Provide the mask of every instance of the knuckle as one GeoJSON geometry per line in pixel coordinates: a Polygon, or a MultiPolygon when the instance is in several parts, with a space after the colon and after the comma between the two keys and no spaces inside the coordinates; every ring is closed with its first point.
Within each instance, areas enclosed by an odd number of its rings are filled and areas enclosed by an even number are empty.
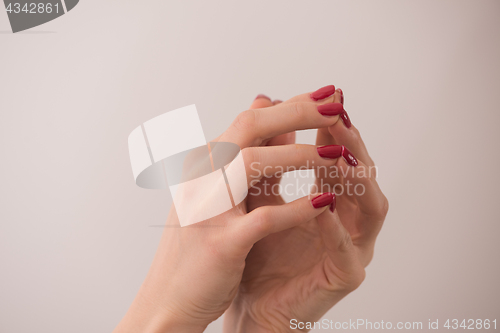
{"type": "Polygon", "coordinates": [[[256,124],[257,120],[257,114],[255,110],[250,109],[243,112],[238,115],[233,123],[233,125],[237,130],[242,131],[247,131],[253,129],[256,124]]]}
{"type": "Polygon", "coordinates": [[[254,211],[253,223],[255,231],[260,237],[263,237],[270,234],[272,231],[272,221],[270,217],[269,210],[265,207],[261,207],[261,208],[254,211]]]}
{"type": "Polygon", "coordinates": [[[260,160],[259,151],[257,147],[249,147],[242,149],[241,153],[242,153],[243,160],[247,175],[255,174],[255,172],[260,173],[261,168],[260,167],[260,160]]]}

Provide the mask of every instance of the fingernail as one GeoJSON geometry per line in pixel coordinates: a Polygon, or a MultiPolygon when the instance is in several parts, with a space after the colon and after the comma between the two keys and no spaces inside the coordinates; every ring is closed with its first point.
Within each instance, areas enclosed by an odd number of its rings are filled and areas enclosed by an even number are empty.
{"type": "Polygon", "coordinates": [[[327,146],[318,147],[317,150],[319,155],[324,158],[332,159],[336,159],[342,156],[342,146],[338,145],[325,145],[327,146]]]}
{"type": "Polygon", "coordinates": [[[333,213],[336,207],[336,196],[337,195],[333,194],[333,200],[330,206],[330,211],[333,213]]]}
{"type": "Polygon", "coordinates": [[[276,105],[282,103],[282,100],[274,100],[273,103],[273,105],[276,105]]]}
{"type": "Polygon", "coordinates": [[[317,101],[325,98],[334,94],[335,92],[335,87],[334,85],[330,85],[319,89],[316,91],[310,94],[310,98],[315,101],[317,101]]]}
{"type": "Polygon", "coordinates": [[[349,128],[353,125],[352,124],[348,115],[346,111],[344,110],[340,116],[344,123],[347,128],[349,128]]]}
{"type": "Polygon", "coordinates": [[[348,164],[352,166],[356,166],[358,165],[358,161],[357,160],[349,150],[344,146],[342,146],[342,155],[345,160],[348,164]]]}
{"type": "Polygon", "coordinates": [[[341,114],[344,112],[343,105],[340,103],[330,103],[326,104],[320,105],[317,108],[319,113],[325,116],[333,116],[341,114]]]}
{"type": "Polygon", "coordinates": [[[341,96],[341,104],[344,104],[344,96],[343,91],[339,88],[340,89],[336,89],[340,92],[341,96]]]}
{"type": "Polygon", "coordinates": [[[268,99],[270,101],[272,100],[267,96],[263,94],[259,94],[255,99],[262,99],[260,98],[268,99]]]}
{"type": "Polygon", "coordinates": [[[319,208],[324,207],[331,204],[333,201],[333,194],[328,192],[326,193],[324,193],[312,199],[311,202],[314,208],[319,208]]]}

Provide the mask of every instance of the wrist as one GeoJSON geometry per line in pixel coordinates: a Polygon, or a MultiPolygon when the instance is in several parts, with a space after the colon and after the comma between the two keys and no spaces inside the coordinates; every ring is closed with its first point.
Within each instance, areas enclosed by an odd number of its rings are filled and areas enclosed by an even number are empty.
{"type": "Polygon", "coordinates": [[[207,328],[208,324],[198,322],[194,319],[187,316],[179,314],[165,307],[157,305],[145,296],[139,293],[124,317],[113,333],[126,333],[130,332],[163,333],[173,332],[178,333],[201,333],[207,328]]]}
{"type": "Polygon", "coordinates": [[[241,313],[237,316],[225,315],[224,320],[223,333],[254,333],[295,332],[305,332],[309,331],[301,330],[292,330],[289,322],[282,322],[274,318],[267,318],[264,320],[254,318],[248,313],[241,313]]]}
{"type": "Polygon", "coordinates": [[[285,316],[281,313],[273,313],[274,311],[269,309],[266,307],[262,308],[257,304],[250,304],[246,302],[238,302],[242,300],[235,300],[224,314],[223,333],[250,333],[287,332],[291,331],[289,324],[286,320],[285,316]]]}
{"type": "Polygon", "coordinates": [[[307,300],[299,305],[290,304],[284,301],[278,303],[264,299],[251,300],[251,299],[238,295],[233,302],[224,315],[224,333],[245,333],[249,332],[253,333],[268,332],[309,332],[311,329],[302,323],[314,322],[318,321],[323,315],[349,293],[343,289],[342,291],[326,292],[313,300],[307,300]]]}

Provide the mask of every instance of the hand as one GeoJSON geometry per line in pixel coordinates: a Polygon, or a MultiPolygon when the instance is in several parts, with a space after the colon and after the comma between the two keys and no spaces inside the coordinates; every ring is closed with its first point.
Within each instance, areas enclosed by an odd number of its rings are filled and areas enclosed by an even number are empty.
{"type": "MultiPolygon", "coordinates": [[[[337,198],[337,209],[333,214],[328,210],[306,223],[268,236],[255,244],[247,258],[247,262],[237,297],[226,314],[224,328],[228,332],[257,332],[261,331],[280,332],[291,331],[290,320],[296,318],[299,322],[316,321],[343,297],[356,288],[363,281],[365,274],[364,269],[372,258],[375,239],[381,227],[388,209],[387,200],[380,190],[375,180],[375,172],[368,173],[369,167],[374,165],[357,130],[351,123],[347,115],[343,113],[342,120],[329,127],[318,129],[317,145],[346,145],[358,159],[357,167],[346,163],[349,159],[338,159],[336,165],[340,171],[347,173],[346,177],[337,178],[325,177],[325,173],[317,172],[317,186],[330,190],[335,187],[361,184],[365,191],[364,195],[349,195],[345,193],[337,198]],[[368,172],[361,177],[357,177],[359,171],[364,169],[368,172]]],[[[279,196],[249,196],[249,206],[256,208],[269,203],[284,204],[284,200],[279,196]]],[[[289,133],[273,139],[268,143],[294,144],[294,135],[289,133]]],[[[269,100],[261,99],[253,103],[252,107],[268,107],[272,104],[269,100]]],[[[320,150],[335,155],[342,151],[340,147],[331,146],[320,150]]],[[[337,90],[333,96],[333,103],[343,102],[342,90],[337,90]]],[[[310,100],[308,95],[302,95],[284,103],[292,103],[310,100]]],[[[271,185],[279,182],[278,176],[267,179],[271,185]]],[[[262,181],[258,186],[264,186],[262,181]]]]}
{"type": "MultiPolygon", "coordinates": [[[[260,207],[249,212],[246,200],[228,212],[191,226],[180,228],[175,211],[172,207],[158,250],[148,274],[137,296],[125,317],[114,332],[201,332],[209,323],[217,318],[228,308],[236,294],[244,270],[246,257],[254,244],[265,237],[311,220],[327,210],[334,198],[327,194],[318,199],[318,194],[311,197],[305,197],[284,205],[260,207]]],[[[261,168],[267,167],[272,172],[291,166],[300,167],[313,160],[319,165],[332,166],[336,161],[320,158],[315,146],[308,145],[261,147],[264,143],[277,136],[297,130],[332,126],[339,120],[339,116],[325,116],[318,112],[318,105],[325,103],[308,100],[301,102],[280,104],[259,110],[249,110],[240,114],[229,128],[219,137],[219,141],[236,143],[241,147],[249,182],[253,182],[261,176],[261,168]]]]}

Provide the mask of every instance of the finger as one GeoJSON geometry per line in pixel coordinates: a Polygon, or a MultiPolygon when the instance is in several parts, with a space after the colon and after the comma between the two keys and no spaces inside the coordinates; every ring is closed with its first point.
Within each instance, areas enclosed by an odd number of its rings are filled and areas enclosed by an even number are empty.
{"type": "Polygon", "coordinates": [[[368,165],[374,166],[375,164],[370,156],[358,130],[355,126],[348,128],[341,123],[343,122],[339,122],[328,128],[329,133],[334,137],[337,144],[346,146],[358,157],[362,160],[368,165]]]}
{"type": "MultiPolygon", "coordinates": [[[[289,133],[283,134],[275,137],[269,140],[266,145],[269,146],[276,146],[291,145],[295,144],[296,138],[296,132],[291,132],[289,133]]],[[[282,181],[282,175],[276,174],[263,180],[256,185],[256,187],[260,187],[256,191],[263,191],[265,187],[269,188],[273,188],[282,181]]],[[[268,192],[270,196],[276,197],[276,201],[274,203],[278,204],[283,202],[282,198],[280,193],[272,192],[268,192]]],[[[270,198],[266,196],[265,200],[269,200],[270,198]]],[[[260,204],[257,201],[256,204],[260,204]]]]}
{"type": "MultiPolygon", "coordinates": [[[[357,128],[353,126],[349,116],[347,112],[344,107],[344,113],[340,116],[345,126],[341,126],[341,123],[339,122],[328,128],[328,130],[331,136],[334,137],[336,143],[342,145],[348,146],[352,151],[355,154],[360,158],[368,165],[375,165],[371,157],[370,157],[366,147],[357,128]]],[[[340,102],[344,105],[344,94],[341,89],[337,89],[337,92],[340,93],[340,102]]]]}
{"type": "MultiPolygon", "coordinates": [[[[250,107],[250,109],[256,109],[269,107],[275,105],[276,105],[282,102],[281,100],[277,100],[271,101],[271,99],[267,96],[263,94],[259,94],[252,103],[250,107]]],[[[264,143],[267,145],[277,145],[293,143],[290,139],[291,139],[290,133],[287,133],[280,136],[273,138],[272,138],[267,142],[264,143]]]]}
{"type": "Polygon", "coordinates": [[[254,100],[251,105],[250,108],[250,109],[254,109],[265,108],[273,105],[273,103],[269,97],[263,94],[259,94],[254,100]]]}
{"type": "Polygon", "coordinates": [[[365,216],[368,222],[363,228],[363,234],[367,237],[374,240],[381,228],[388,211],[388,201],[377,183],[375,174],[376,167],[367,165],[362,161],[358,159],[346,148],[344,148],[344,158],[338,160],[338,165],[341,173],[344,178],[344,186],[342,194],[355,198],[359,209],[359,213],[365,216]],[[356,161],[355,165],[351,162],[354,160],[356,161]],[[351,164],[347,163],[348,160],[351,164]]]}
{"type": "MultiPolygon", "coordinates": [[[[295,142],[296,136],[296,132],[294,131],[292,132],[291,132],[279,135],[270,139],[267,144],[269,146],[285,145],[290,144],[294,144],[295,142]]],[[[274,100],[271,104],[276,105],[282,103],[282,101],[280,100],[274,100]]]]}
{"type": "Polygon", "coordinates": [[[240,223],[236,224],[234,230],[235,234],[234,238],[238,245],[244,248],[250,247],[256,242],[270,234],[285,230],[309,221],[313,219],[327,209],[329,205],[333,202],[333,195],[330,193],[323,193],[301,198],[287,204],[276,206],[262,206],[245,215],[240,223]]]}
{"type": "Polygon", "coordinates": [[[284,102],[286,103],[305,102],[313,101],[320,103],[329,103],[333,102],[333,96],[336,90],[334,85],[328,85],[317,90],[313,92],[298,95],[284,102]]]}
{"type": "MultiPolygon", "coordinates": [[[[319,128],[317,132],[316,145],[333,145],[337,144],[334,138],[330,133],[328,129],[329,128],[319,128]]],[[[341,101],[341,90],[337,89],[332,97],[333,97],[332,103],[340,103],[341,101]]]]}
{"type": "MultiPolygon", "coordinates": [[[[260,147],[252,147],[241,150],[246,170],[248,185],[251,187],[256,184],[264,177],[266,178],[297,170],[315,169],[320,173],[330,174],[330,167],[334,166],[339,158],[349,158],[342,146],[329,146],[319,147],[311,145],[301,144],[295,144],[293,145],[272,146],[260,147]]],[[[352,159],[347,162],[352,163],[352,159]]]]}
{"type": "MultiPolygon", "coordinates": [[[[259,94],[255,99],[251,105],[249,109],[256,109],[269,107],[275,105],[282,103],[281,99],[272,101],[267,95],[259,94]]],[[[279,136],[272,138],[267,142],[265,142],[265,145],[281,145],[293,143],[295,142],[295,132],[292,133],[294,134],[290,133],[283,134],[279,136]]]]}
{"type": "Polygon", "coordinates": [[[364,271],[362,266],[359,262],[354,244],[349,233],[343,225],[335,208],[335,196],[333,202],[330,207],[317,217],[317,223],[320,230],[328,258],[325,263],[324,270],[328,280],[330,281],[337,278],[344,282],[346,286],[355,288],[362,282],[352,279],[358,277],[362,280],[364,274],[358,274],[364,271]]]}
{"type": "MultiPolygon", "coordinates": [[[[274,195],[272,191],[270,191],[268,196],[256,196],[255,200],[248,203],[248,209],[250,211],[265,204],[282,204],[284,203],[280,195],[274,195]]],[[[281,176],[273,176],[263,180],[250,189],[250,194],[259,193],[263,193],[266,188],[272,188],[281,181],[281,176]]],[[[294,144],[295,142],[295,132],[290,132],[271,138],[268,142],[264,142],[263,145],[272,146],[294,144]]],[[[280,100],[275,100],[271,102],[267,96],[259,94],[252,104],[251,109],[267,107],[273,105],[277,105],[283,102],[280,100]]]]}
{"type": "MultiPolygon", "coordinates": [[[[271,146],[276,145],[282,145],[291,144],[295,143],[295,132],[291,132],[277,136],[272,138],[267,142],[263,142],[263,145],[267,145],[271,146]]],[[[256,98],[250,107],[252,109],[263,108],[278,104],[283,102],[280,100],[275,100],[271,102],[271,99],[265,95],[260,94],[256,98]]],[[[258,191],[262,192],[265,187],[272,188],[275,184],[280,183],[281,177],[275,177],[273,176],[263,181],[256,185],[254,189],[251,189],[251,191],[258,191]]],[[[267,202],[267,204],[281,204],[283,200],[277,200],[279,196],[273,196],[274,202],[270,202],[268,197],[264,198],[267,202]]],[[[257,201],[252,201],[252,204],[257,205],[254,207],[248,207],[250,211],[262,205],[259,200],[255,200],[257,201]]]]}
{"type": "Polygon", "coordinates": [[[261,109],[248,110],[240,114],[228,129],[221,137],[221,141],[234,142],[242,147],[257,146],[261,145],[264,141],[276,136],[297,130],[312,129],[332,126],[339,120],[339,116],[343,111],[343,106],[339,103],[329,103],[321,105],[314,102],[299,102],[295,103],[281,103],[267,108],[261,109]]]}
{"type": "Polygon", "coordinates": [[[268,141],[267,145],[270,146],[284,145],[293,144],[295,143],[296,136],[296,132],[294,131],[292,132],[286,133],[272,138],[268,141]]]}
{"type": "MultiPolygon", "coordinates": [[[[321,88],[315,92],[307,94],[298,95],[287,101],[284,103],[305,102],[312,100],[317,102],[321,104],[328,103],[339,103],[344,104],[344,94],[342,89],[337,89],[332,85],[321,88]],[[318,96],[322,97],[326,96],[328,97],[322,98],[313,98],[313,96],[318,96]]],[[[345,126],[350,129],[351,123],[348,115],[345,111],[341,116],[345,126]]],[[[333,142],[331,143],[324,143],[327,144],[334,144],[333,142]]]]}
{"type": "MultiPolygon", "coordinates": [[[[316,172],[316,183],[320,191],[321,190],[330,190],[339,183],[340,183],[341,179],[340,177],[331,177],[325,173],[316,172]]],[[[320,146],[333,145],[338,145],[335,139],[329,132],[328,128],[320,128],[317,130],[316,145],[320,146]]],[[[333,103],[341,103],[341,90],[337,89],[333,96],[333,103]]]]}
{"type": "MultiPolygon", "coordinates": [[[[290,145],[295,144],[296,140],[296,132],[294,131],[295,132],[291,132],[280,135],[272,138],[268,141],[267,146],[273,146],[290,145]]],[[[275,184],[280,183],[281,179],[281,176],[277,175],[279,176],[274,176],[267,179],[266,180],[269,185],[269,186],[273,186],[275,184]]],[[[281,101],[277,101],[280,102],[275,104],[277,104],[281,103],[281,101]]]]}

